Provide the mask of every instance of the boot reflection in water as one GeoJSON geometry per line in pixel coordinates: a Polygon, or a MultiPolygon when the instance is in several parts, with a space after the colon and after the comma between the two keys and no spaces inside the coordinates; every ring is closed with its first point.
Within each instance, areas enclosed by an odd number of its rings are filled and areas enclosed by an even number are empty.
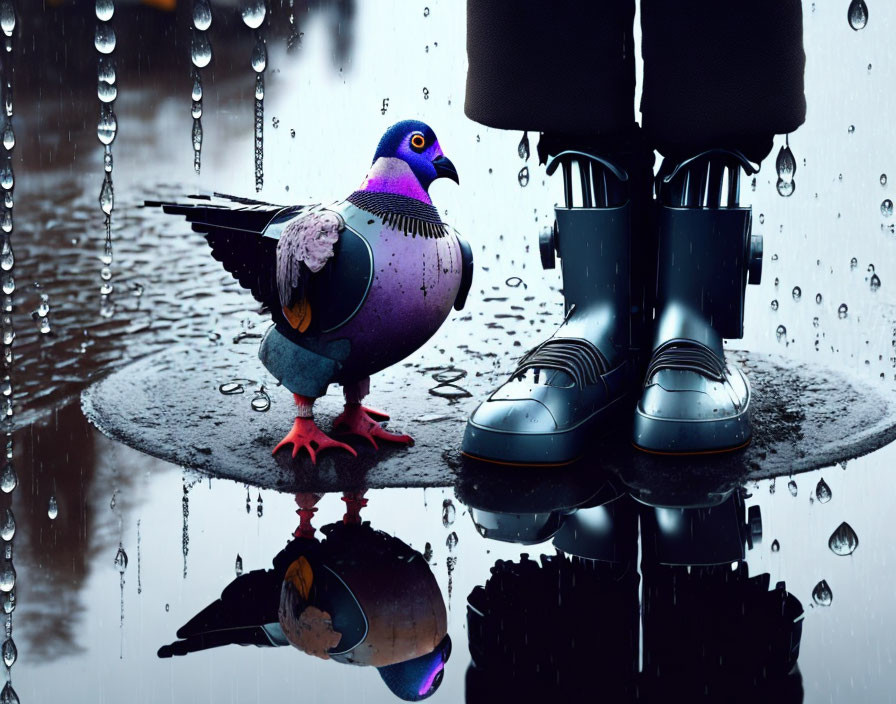
{"type": "Polygon", "coordinates": [[[361,520],[360,512],[367,503],[364,490],[343,493],[346,509],[342,520],[320,528],[325,538],[318,540],[311,522],[322,494],[301,493],[296,495],[300,523],[291,542],[273,559],[273,568],[241,574],[224,589],[219,600],[213,602],[177,631],[178,640],[159,649],[158,656],[165,658],[232,644],[274,647],[291,645],[306,654],[345,664],[374,666],[391,692],[406,702],[426,699],[439,688],[451,650],[445,604],[435,578],[422,555],[397,538],[376,530],[361,520]]]}
{"type": "Polygon", "coordinates": [[[636,0],[595,0],[579,3],[545,3],[535,0],[502,3],[468,0],[468,71],[465,113],[487,127],[541,132],[537,151],[549,174],[561,171],[565,204],[556,208],[554,229],[541,235],[541,259],[547,269],[561,258],[565,317],[557,332],[524,355],[507,380],[480,404],[468,421],[462,449],[469,456],[502,463],[561,465],[581,455],[591,439],[635,419],[629,437],[638,449],[657,454],[700,454],[736,450],[751,441],[750,388],[745,376],[725,357],[722,338],[742,338],[745,286],[761,277],[762,238],[752,232],[750,208],[740,206],[740,173],[751,175],[771,150],[773,135],[791,133],[805,121],[801,0],[762,0],[746,3],[640,1],[644,77],[639,126],[634,115],[635,51],[632,28],[636,0]],[[533,31],[548,40],[543,51],[532,51],[533,31]],[[663,157],[654,177],[654,149],[663,157]]]}

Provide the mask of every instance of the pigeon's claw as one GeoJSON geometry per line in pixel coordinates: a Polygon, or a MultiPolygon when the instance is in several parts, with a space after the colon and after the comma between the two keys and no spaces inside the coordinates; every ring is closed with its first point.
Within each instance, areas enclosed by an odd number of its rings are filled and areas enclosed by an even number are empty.
{"type": "Polygon", "coordinates": [[[378,450],[377,439],[409,445],[414,445],[414,440],[406,434],[398,434],[389,432],[380,425],[375,416],[389,418],[386,414],[365,407],[358,404],[347,403],[342,414],[334,420],[333,426],[335,433],[356,435],[366,439],[378,450]]]}
{"type": "Polygon", "coordinates": [[[378,422],[390,420],[390,415],[387,413],[381,410],[365,406],[361,406],[361,410],[362,410],[369,416],[374,420],[378,422]]]}
{"type": "Polygon", "coordinates": [[[301,449],[306,449],[313,464],[316,464],[317,453],[322,450],[334,448],[342,448],[357,457],[356,451],[351,446],[333,439],[328,436],[319,429],[311,418],[297,417],[293,427],[280,443],[274,448],[272,454],[276,454],[280,449],[289,444],[293,445],[292,457],[296,457],[301,449]]]}

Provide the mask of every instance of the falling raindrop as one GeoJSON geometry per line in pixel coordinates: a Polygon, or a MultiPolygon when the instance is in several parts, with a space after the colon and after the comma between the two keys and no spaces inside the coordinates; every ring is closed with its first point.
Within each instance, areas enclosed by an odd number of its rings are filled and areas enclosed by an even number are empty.
{"type": "Polygon", "coordinates": [[[854,256],[850,261],[850,269],[852,270],[856,268],[858,263],[857,259],[854,256]]]}
{"type": "Polygon", "coordinates": [[[241,8],[241,15],[243,20],[247,27],[254,30],[259,28],[265,19],[266,13],[266,7],[265,0],[250,0],[241,8]]]}
{"type": "Polygon", "coordinates": [[[114,559],[114,564],[118,571],[123,574],[127,568],[128,562],[128,557],[123,547],[120,543],[114,559]]]}
{"type": "Polygon", "coordinates": [[[15,470],[11,462],[7,462],[0,477],[0,489],[5,493],[9,494],[16,488],[18,480],[15,470]]]}
{"type": "Polygon", "coordinates": [[[256,508],[257,517],[261,518],[263,515],[263,501],[260,492],[257,497],[257,510],[256,508]]]}
{"type": "Polygon", "coordinates": [[[886,186],[887,182],[887,176],[884,172],[880,176],[880,182],[881,186],[886,186]]]}
{"type": "Polygon", "coordinates": [[[113,102],[117,96],[117,89],[115,85],[102,80],[101,79],[98,83],[97,91],[99,99],[105,103],[113,102]]]}
{"type": "Polygon", "coordinates": [[[4,35],[8,38],[12,38],[16,23],[16,18],[12,0],[3,0],[0,4],[0,29],[2,29],[4,35]]]}
{"type": "Polygon", "coordinates": [[[202,31],[208,30],[212,23],[212,17],[211,8],[208,0],[193,0],[193,24],[196,29],[202,31]]]}
{"type": "Polygon", "coordinates": [[[851,28],[856,31],[863,29],[867,25],[868,17],[868,8],[863,0],[852,0],[848,9],[848,21],[851,28]]]}
{"type": "Polygon", "coordinates": [[[7,681],[0,693],[0,704],[19,704],[20,701],[15,691],[12,686],[11,682],[7,681]]]}
{"type": "Polygon", "coordinates": [[[893,214],[893,203],[891,199],[886,199],[881,203],[880,208],[881,214],[885,217],[891,217],[893,214]]]}
{"type": "Polygon", "coordinates": [[[830,488],[825,481],[821,478],[816,486],[815,493],[817,500],[821,503],[826,503],[830,501],[832,497],[832,493],[830,488]]]}
{"type": "Polygon", "coordinates": [[[0,591],[7,592],[11,591],[15,585],[16,579],[16,572],[11,560],[6,558],[0,568],[0,591]]]}
{"type": "Polygon", "coordinates": [[[815,299],[816,304],[821,304],[823,300],[822,295],[821,293],[817,293],[815,299]]]}
{"type": "Polygon", "coordinates": [[[778,179],[776,183],[776,188],[779,195],[786,198],[791,196],[795,190],[795,181],[791,180],[778,179]]]}
{"type": "Polygon", "coordinates": [[[4,518],[2,524],[0,524],[0,538],[7,542],[12,540],[15,534],[16,528],[14,515],[11,508],[6,508],[4,518]]]}
{"type": "Polygon", "coordinates": [[[243,561],[239,553],[238,553],[236,557],[235,564],[235,571],[237,578],[243,574],[243,561]]]}
{"type": "Polygon", "coordinates": [[[530,145],[527,131],[526,133],[525,131],[518,145],[518,151],[519,157],[525,161],[529,160],[530,154],[530,145]]]}
{"type": "Polygon", "coordinates": [[[425,544],[423,556],[425,562],[430,563],[432,559],[433,555],[433,551],[432,546],[430,542],[426,542],[425,544]]]}
{"type": "Polygon", "coordinates": [[[759,223],[764,225],[765,217],[763,213],[760,213],[759,216],[759,223]]]}
{"type": "Polygon", "coordinates": [[[266,70],[267,54],[266,45],[263,39],[260,36],[257,40],[252,52],[250,62],[253,70],[257,73],[260,73],[266,70]]]}
{"type": "Polygon", "coordinates": [[[879,289],[881,285],[881,281],[878,275],[876,273],[871,275],[870,282],[870,289],[875,292],[879,289]]]}
{"type": "Polygon", "coordinates": [[[789,139],[780,149],[776,159],[776,170],[779,178],[785,180],[792,180],[796,171],[796,164],[794,156],[789,146],[789,139]]]}
{"type": "Polygon", "coordinates": [[[838,555],[843,556],[852,554],[858,547],[859,541],[858,537],[850,525],[846,522],[842,522],[829,538],[828,545],[831,551],[838,555]]]}
{"type": "Polygon", "coordinates": [[[211,62],[212,56],[212,50],[210,42],[206,33],[199,31],[194,31],[192,35],[191,48],[191,58],[193,65],[197,68],[204,68],[211,62]]]}
{"type": "Polygon", "coordinates": [[[442,522],[444,527],[450,526],[454,523],[456,515],[456,510],[453,502],[449,499],[445,499],[443,502],[442,517],[442,522]]]}
{"type": "Polygon", "coordinates": [[[777,553],[780,549],[780,545],[779,541],[776,539],[772,541],[771,547],[771,551],[777,553]]]}
{"type": "Polygon", "coordinates": [[[773,299],[770,304],[771,309],[775,311],[777,311],[779,307],[779,303],[778,303],[777,299],[773,299]]]}
{"type": "Polygon", "coordinates": [[[51,495],[49,499],[48,506],[48,516],[51,520],[55,520],[58,515],[58,504],[55,495],[51,495]]]}
{"type": "Polygon", "coordinates": [[[451,532],[446,540],[446,545],[449,551],[453,551],[453,550],[457,545],[459,541],[458,537],[456,532],[451,532]]]}
{"type": "Polygon", "coordinates": [[[430,95],[428,87],[424,87],[423,90],[423,94],[424,100],[428,100],[430,95]]]}
{"type": "Polygon", "coordinates": [[[97,19],[103,22],[109,21],[114,16],[114,5],[113,0],[96,0],[95,9],[97,19]]]}
{"type": "Polygon", "coordinates": [[[424,17],[428,17],[430,13],[430,11],[429,7],[424,7],[423,14],[424,17]]]}
{"type": "Polygon", "coordinates": [[[790,480],[788,483],[788,490],[792,496],[796,497],[798,492],[798,486],[794,480],[790,480]]]}
{"type": "Polygon", "coordinates": [[[838,317],[841,319],[845,319],[848,315],[848,307],[845,303],[841,303],[838,309],[838,317]]]}
{"type": "Polygon", "coordinates": [[[776,336],[778,342],[786,342],[786,338],[787,332],[785,325],[779,325],[776,330],[776,336]]]}
{"type": "Polygon", "coordinates": [[[801,290],[799,286],[795,286],[792,290],[792,296],[794,301],[798,301],[801,300],[801,290]]]}
{"type": "Polygon", "coordinates": [[[817,605],[825,607],[830,606],[832,602],[832,592],[829,586],[825,580],[821,580],[814,588],[812,592],[812,596],[813,600],[817,605]]]}
{"type": "Polygon", "coordinates": [[[855,131],[855,126],[853,125],[849,125],[848,129],[848,133],[852,135],[855,131]]]}
{"type": "Polygon", "coordinates": [[[95,35],[95,48],[102,54],[110,54],[114,51],[116,44],[116,38],[114,30],[110,24],[102,22],[97,25],[95,35]]]}
{"type": "Polygon", "coordinates": [[[527,187],[530,178],[528,166],[524,166],[520,170],[518,174],[518,182],[521,187],[527,187]]]}
{"type": "Polygon", "coordinates": [[[7,668],[11,668],[17,658],[17,649],[13,640],[10,636],[3,642],[2,651],[3,661],[7,668]]]}

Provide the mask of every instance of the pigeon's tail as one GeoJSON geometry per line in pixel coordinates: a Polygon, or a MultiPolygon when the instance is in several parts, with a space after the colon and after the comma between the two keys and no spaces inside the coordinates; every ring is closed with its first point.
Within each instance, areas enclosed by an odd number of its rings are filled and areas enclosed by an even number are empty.
{"type": "Polygon", "coordinates": [[[249,234],[261,234],[274,218],[285,211],[301,212],[302,208],[290,207],[240,197],[216,193],[212,195],[192,195],[187,197],[194,202],[173,202],[150,200],[144,201],[144,207],[160,207],[166,214],[183,215],[192,224],[193,230],[205,234],[210,234],[219,229],[234,231],[243,231],[249,234]]]}

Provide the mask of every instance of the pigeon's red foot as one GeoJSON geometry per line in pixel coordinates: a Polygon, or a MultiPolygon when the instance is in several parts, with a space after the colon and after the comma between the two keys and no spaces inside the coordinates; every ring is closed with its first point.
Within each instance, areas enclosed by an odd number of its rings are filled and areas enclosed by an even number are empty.
{"type": "Polygon", "coordinates": [[[276,454],[280,449],[289,444],[293,444],[292,457],[296,457],[300,450],[304,448],[308,453],[313,464],[316,464],[316,456],[319,451],[332,448],[342,448],[357,457],[356,451],[348,445],[330,438],[317,427],[312,418],[297,417],[292,429],[274,449],[272,454],[276,454]]]}
{"type": "Polygon", "coordinates": [[[391,433],[382,427],[376,418],[388,419],[389,416],[382,412],[367,408],[359,404],[346,403],[342,414],[335,419],[333,423],[334,431],[343,434],[357,435],[370,441],[374,448],[378,449],[376,439],[385,440],[410,445],[415,443],[409,435],[391,433]]]}

